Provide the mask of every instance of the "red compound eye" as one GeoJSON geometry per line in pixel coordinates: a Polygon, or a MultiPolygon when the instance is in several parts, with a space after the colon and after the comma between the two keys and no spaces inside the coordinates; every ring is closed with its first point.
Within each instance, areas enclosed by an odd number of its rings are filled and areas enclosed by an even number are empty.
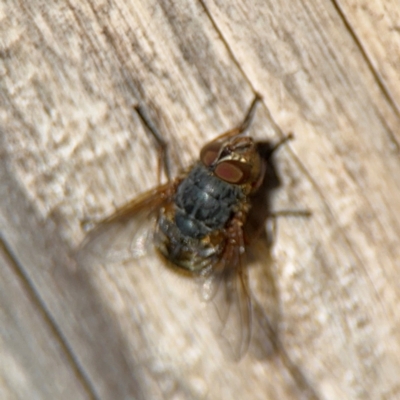
{"type": "Polygon", "coordinates": [[[205,166],[209,167],[217,158],[221,148],[222,143],[218,142],[211,142],[203,147],[200,153],[200,159],[203,163],[205,166]]]}
{"type": "Polygon", "coordinates": [[[225,161],[218,164],[214,170],[214,174],[219,178],[227,182],[234,184],[243,184],[249,179],[251,168],[252,167],[248,164],[232,160],[228,160],[230,161],[225,161]]]}

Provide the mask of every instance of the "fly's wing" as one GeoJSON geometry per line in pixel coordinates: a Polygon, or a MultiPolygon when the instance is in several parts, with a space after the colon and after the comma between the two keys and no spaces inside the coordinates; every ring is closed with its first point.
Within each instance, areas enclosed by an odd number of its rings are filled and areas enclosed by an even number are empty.
{"type": "Polygon", "coordinates": [[[239,361],[247,351],[249,345],[251,334],[251,318],[252,314],[250,293],[249,295],[247,270],[244,264],[244,251],[243,232],[241,227],[238,223],[234,228],[231,236],[227,241],[223,252],[218,260],[204,269],[201,276],[201,290],[202,298],[207,301],[210,309],[211,317],[211,323],[223,351],[228,358],[235,361],[239,361]]]}
{"type": "Polygon", "coordinates": [[[172,199],[176,182],[172,182],[158,187],[143,194],[116,211],[114,214],[98,223],[89,233],[79,248],[76,256],[78,264],[86,263],[96,259],[104,263],[111,262],[121,262],[144,255],[148,247],[152,241],[155,220],[161,207],[172,199]]]}

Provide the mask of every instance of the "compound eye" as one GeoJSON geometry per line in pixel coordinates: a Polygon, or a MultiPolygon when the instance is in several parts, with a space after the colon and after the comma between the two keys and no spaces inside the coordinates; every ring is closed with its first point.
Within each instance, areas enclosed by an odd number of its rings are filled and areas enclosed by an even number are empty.
{"type": "Polygon", "coordinates": [[[215,141],[205,145],[202,149],[200,153],[200,159],[206,167],[208,167],[213,164],[213,163],[217,158],[221,148],[222,144],[221,142],[215,142],[215,141]]]}
{"type": "Polygon", "coordinates": [[[251,167],[249,164],[232,160],[228,160],[230,161],[225,161],[218,164],[215,169],[214,174],[219,178],[229,183],[236,184],[242,184],[248,181],[250,176],[251,171],[251,167]]]}

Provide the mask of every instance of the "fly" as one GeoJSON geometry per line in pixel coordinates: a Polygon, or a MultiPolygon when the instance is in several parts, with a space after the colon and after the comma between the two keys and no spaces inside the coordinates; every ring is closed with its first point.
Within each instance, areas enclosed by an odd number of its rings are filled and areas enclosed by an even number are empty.
{"type": "Polygon", "coordinates": [[[202,298],[215,303],[221,323],[218,334],[224,335],[224,328],[229,325],[229,319],[234,318],[241,322],[237,332],[226,335],[232,357],[237,360],[243,356],[249,345],[252,310],[245,257],[247,248],[262,232],[269,214],[264,192],[276,188],[279,183],[273,164],[272,157],[276,149],[292,137],[290,134],[274,145],[267,141],[256,141],[252,137],[244,135],[252,120],[261,97],[256,95],[242,123],[237,127],[222,134],[201,149],[199,159],[183,174],[139,196],[99,223],[88,235],[80,249],[80,253],[102,253],[104,245],[109,247],[108,252],[118,254],[123,247],[132,258],[143,253],[145,248],[144,244],[150,236],[155,248],[162,257],[174,266],[190,274],[200,277],[202,298]]]}

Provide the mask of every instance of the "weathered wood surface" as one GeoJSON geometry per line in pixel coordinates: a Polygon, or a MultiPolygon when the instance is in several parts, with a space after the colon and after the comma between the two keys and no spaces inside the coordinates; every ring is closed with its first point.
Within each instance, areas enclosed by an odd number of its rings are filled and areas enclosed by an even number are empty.
{"type": "MultiPolygon", "coordinates": [[[[0,119],[1,123],[0,218],[1,230],[0,395],[1,399],[232,399],[236,398],[257,399],[400,399],[400,220],[398,211],[400,204],[400,44],[399,31],[400,3],[392,0],[219,2],[95,1],[50,2],[34,0],[27,2],[3,1],[0,7],[0,119]],[[295,132],[296,139],[278,155],[283,184],[273,208],[310,208],[314,215],[310,219],[281,218],[278,223],[272,270],[279,295],[279,338],[292,365],[279,350],[262,357],[255,346],[239,363],[228,362],[220,352],[191,282],[184,281],[149,256],[121,267],[76,268],[70,254],[84,237],[79,220],[104,216],[157,181],[155,146],[132,107],[139,102],[171,145],[173,157],[188,165],[204,142],[239,122],[256,90],[265,98],[258,111],[252,132],[259,137],[280,138],[284,132],[295,132]]],[[[254,296],[264,303],[263,261],[249,272],[254,296]]]]}

